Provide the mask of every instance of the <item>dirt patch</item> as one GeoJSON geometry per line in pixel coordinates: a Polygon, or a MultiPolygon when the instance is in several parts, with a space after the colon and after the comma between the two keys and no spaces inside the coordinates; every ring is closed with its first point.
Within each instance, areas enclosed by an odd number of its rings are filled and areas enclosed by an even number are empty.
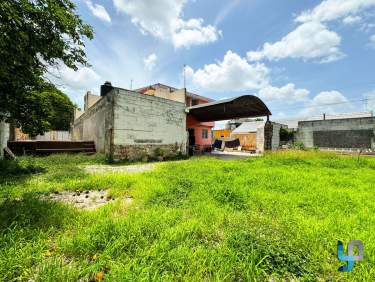
{"type": "Polygon", "coordinates": [[[143,164],[139,165],[131,165],[123,166],[103,165],[91,165],[84,167],[84,170],[89,173],[138,173],[142,172],[151,171],[155,169],[155,165],[153,164],[143,164]]]}
{"type": "MultiPolygon", "coordinates": [[[[45,197],[45,199],[50,200],[62,202],[70,204],[79,209],[92,210],[111,202],[115,200],[115,197],[109,195],[107,190],[87,190],[85,191],[74,191],[76,192],[71,191],[55,192],[45,197]]],[[[130,205],[133,200],[132,196],[127,196],[122,199],[126,205],[130,205]]]]}

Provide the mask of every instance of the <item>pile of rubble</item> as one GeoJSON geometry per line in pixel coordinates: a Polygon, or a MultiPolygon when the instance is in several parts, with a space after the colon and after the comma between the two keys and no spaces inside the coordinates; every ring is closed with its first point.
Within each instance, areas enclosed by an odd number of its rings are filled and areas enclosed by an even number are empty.
{"type": "MultiPolygon", "coordinates": [[[[71,204],[78,208],[82,209],[91,210],[97,208],[115,200],[115,197],[109,195],[108,190],[86,190],[84,191],[78,190],[72,191],[55,192],[45,197],[45,198],[49,200],[58,201],[71,204]]],[[[126,196],[124,200],[128,205],[134,199],[130,196],[126,196]]]]}

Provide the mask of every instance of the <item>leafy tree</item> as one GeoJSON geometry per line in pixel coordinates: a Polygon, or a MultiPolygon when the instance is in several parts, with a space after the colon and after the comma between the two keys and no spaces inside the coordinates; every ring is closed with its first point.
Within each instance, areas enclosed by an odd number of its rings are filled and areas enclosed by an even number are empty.
{"type": "Polygon", "coordinates": [[[69,0],[0,0],[0,113],[0,118],[22,127],[23,131],[32,135],[42,133],[52,128],[56,122],[52,122],[50,118],[54,116],[53,102],[47,100],[51,98],[56,100],[59,95],[55,88],[54,95],[46,95],[52,91],[45,92],[46,86],[44,78],[49,68],[62,64],[76,70],[81,65],[87,65],[84,43],[84,38],[93,39],[93,33],[92,28],[83,22],[75,12],[75,5],[69,0]]]}
{"type": "Polygon", "coordinates": [[[283,128],[281,128],[280,131],[280,141],[292,141],[294,137],[294,132],[290,130],[283,128]]]}
{"type": "Polygon", "coordinates": [[[12,116],[22,125],[22,130],[31,136],[35,136],[50,130],[68,130],[73,117],[75,107],[68,97],[63,93],[50,84],[46,84],[42,89],[32,91],[27,95],[23,95],[21,100],[19,100],[20,104],[20,110],[12,116]]]}

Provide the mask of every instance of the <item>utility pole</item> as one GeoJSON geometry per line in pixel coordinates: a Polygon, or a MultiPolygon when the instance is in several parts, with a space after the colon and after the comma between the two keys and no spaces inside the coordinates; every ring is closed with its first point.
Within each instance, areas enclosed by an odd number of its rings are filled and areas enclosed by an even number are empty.
{"type": "Polygon", "coordinates": [[[131,79],[130,84],[130,90],[132,90],[133,83],[133,79],[131,79]]]}
{"type": "Polygon", "coordinates": [[[366,111],[370,111],[368,100],[368,96],[365,96],[364,99],[364,110],[366,111]]]}

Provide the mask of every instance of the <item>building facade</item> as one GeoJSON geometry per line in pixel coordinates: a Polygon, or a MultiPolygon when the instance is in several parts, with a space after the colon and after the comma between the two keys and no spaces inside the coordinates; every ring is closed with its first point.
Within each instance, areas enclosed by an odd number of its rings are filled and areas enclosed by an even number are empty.
{"type": "MultiPolygon", "coordinates": [[[[159,83],[135,90],[135,91],[148,95],[155,96],[179,102],[185,103],[186,107],[189,107],[208,103],[214,100],[189,92],[184,89],[178,89],[165,85],[159,83]]],[[[187,115],[187,120],[186,127],[188,131],[188,140],[189,146],[195,146],[199,150],[203,151],[206,148],[211,146],[212,142],[212,129],[214,126],[214,122],[200,122],[195,119],[193,115],[187,115]]]]}
{"type": "Polygon", "coordinates": [[[133,91],[114,87],[108,83],[102,86],[101,97],[96,102],[77,118],[73,121],[72,132],[73,140],[92,140],[95,142],[97,151],[105,153],[108,158],[115,161],[125,159],[134,160],[146,157],[154,157],[159,154],[166,156],[170,156],[180,154],[186,154],[187,141],[185,93],[185,90],[175,90],[175,99],[170,99],[164,96],[165,92],[159,91],[156,93],[149,90],[146,93],[141,90],[133,91]]]}
{"type": "Polygon", "coordinates": [[[281,124],[273,122],[261,121],[245,121],[231,133],[231,137],[239,139],[242,149],[250,151],[262,152],[265,150],[277,150],[280,146],[280,130],[282,126],[281,124]]]}
{"type": "Polygon", "coordinates": [[[370,116],[368,117],[357,117],[353,115],[352,117],[343,118],[327,119],[304,121],[298,122],[297,140],[303,143],[305,147],[310,148],[314,147],[325,148],[350,149],[368,149],[375,150],[375,117],[370,116]]]}

